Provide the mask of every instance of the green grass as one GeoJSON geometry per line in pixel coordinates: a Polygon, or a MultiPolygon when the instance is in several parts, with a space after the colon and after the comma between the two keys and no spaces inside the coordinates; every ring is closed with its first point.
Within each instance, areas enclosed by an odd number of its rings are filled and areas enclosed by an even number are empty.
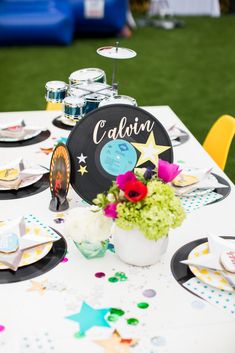
{"type": "MultiPolygon", "coordinates": [[[[137,51],[138,55],[135,59],[119,62],[117,75],[120,82],[120,93],[135,97],[139,105],[169,105],[190,129],[195,136],[202,142],[209,128],[215,119],[225,113],[235,115],[235,77],[234,73],[235,55],[234,37],[235,33],[235,16],[225,16],[218,19],[212,18],[185,18],[185,27],[169,31],[153,28],[141,28],[135,31],[131,39],[120,39],[120,46],[127,46],[137,51]]],[[[99,67],[105,70],[110,82],[112,66],[110,61],[97,55],[95,50],[101,46],[115,43],[115,38],[103,38],[89,39],[78,39],[69,47],[60,47],[56,46],[46,47],[16,47],[0,49],[0,98],[0,111],[35,110],[45,108],[44,91],[45,82],[56,79],[67,81],[69,74],[82,67],[99,67]]],[[[228,176],[235,182],[235,142],[232,147],[226,169],[228,176]]]]}

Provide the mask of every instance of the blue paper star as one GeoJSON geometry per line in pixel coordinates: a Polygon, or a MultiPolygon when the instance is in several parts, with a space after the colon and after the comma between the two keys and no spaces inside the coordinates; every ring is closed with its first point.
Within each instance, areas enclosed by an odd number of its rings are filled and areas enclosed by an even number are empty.
{"type": "Polygon", "coordinates": [[[84,335],[86,331],[91,328],[95,326],[97,326],[110,327],[109,323],[105,320],[105,315],[110,312],[110,308],[104,309],[95,309],[88,305],[87,303],[83,302],[80,312],[66,317],[68,319],[74,321],[78,323],[80,327],[80,329],[79,333],[84,335]]]}

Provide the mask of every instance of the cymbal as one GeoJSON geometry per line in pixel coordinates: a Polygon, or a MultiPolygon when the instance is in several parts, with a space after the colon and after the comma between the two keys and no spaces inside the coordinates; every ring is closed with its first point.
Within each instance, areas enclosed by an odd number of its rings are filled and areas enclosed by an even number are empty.
{"type": "Polygon", "coordinates": [[[134,57],[138,54],[133,50],[128,48],[124,48],[115,46],[106,46],[97,49],[97,53],[102,56],[109,58],[116,59],[129,59],[134,57]]]}

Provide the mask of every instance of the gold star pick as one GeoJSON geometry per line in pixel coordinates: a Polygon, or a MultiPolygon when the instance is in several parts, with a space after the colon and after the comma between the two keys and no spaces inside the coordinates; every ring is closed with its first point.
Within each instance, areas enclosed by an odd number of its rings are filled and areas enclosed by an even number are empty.
{"type": "Polygon", "coordinates": [[[86,173],[88,173],[87,168],[86,170],[87,166],[81,166],[80,164],[80,167],[78,171],[79,172],[80,172],[82,176],[86,173]]]}
{"type": "Polygon", "coordinates": [[[117,330],[115,330],[110,338],[101,340],[94,341],[105,349],[103,353],[130,353],[130,347],[135,345],[137,342],[136,340],[130,339],[124,339],[122,338],[117,330]]]}
{"type": "Polygon", "coordinates": [[[155,133],[151,132],[145,144],[141,143],[132,143],[132,144],[137,150],[141,152],[140,156],[137,162],[136,167],[137,167],[148,161],[151,161],[156,167],[158,163],[158,155],[167,150],[171,147],[169,146],[165,146],[157,145],[155,139],[154,134],[155,133]]]}
{"type": "Polygon", "coordinates": [[[31,280],[31,286],[32,284],[31,288],[28,289],[28,291],[38,291],[42,296],[46,290],[46,286],[47,280],[45,280],[41,282],[39,282],[31,280]]]}

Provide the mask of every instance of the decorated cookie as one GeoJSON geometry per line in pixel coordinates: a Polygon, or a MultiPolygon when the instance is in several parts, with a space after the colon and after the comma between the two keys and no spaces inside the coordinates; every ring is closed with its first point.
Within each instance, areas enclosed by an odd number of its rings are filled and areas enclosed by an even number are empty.
{"type": "Polygon", "coordinates": [[[18,236],[14,233],[6,233],[0,235],[0,252],[3,253],[10,253],[14,252],[18,249],[19,245],[19,241],[18,236]]]}
{"type": "Polygon", "coordinates": [[[11,181],[16,180],[19,176],[19,170],[15,168],[7,168],[9,169],[4,169],[0,170],[0,180],[7,181],[11,181]]]}
{"type": "Polygon", "coordinates": [[[235,273],[235,251],[225,251],[221,254],[221,258],[220,259],[223,266],[228,272],[235,273]]]}
{"type": "Polygon", "coordinates": [[[192,185],[198,182],[199,180],[196,176],[183,174],[182,173],[178,176],[172,181],[173,185],[181,187],[183,187],[187,186],[192,185]]]}

